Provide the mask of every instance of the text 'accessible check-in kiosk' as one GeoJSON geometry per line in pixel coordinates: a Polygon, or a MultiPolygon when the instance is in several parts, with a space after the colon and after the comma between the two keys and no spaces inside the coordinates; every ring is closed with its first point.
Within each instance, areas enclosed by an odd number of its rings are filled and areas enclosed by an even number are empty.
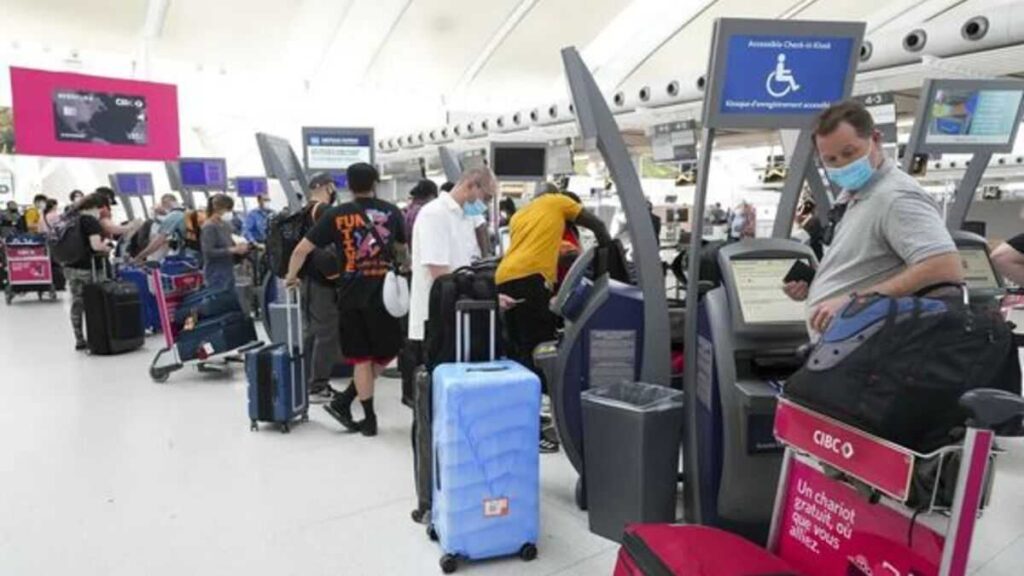
{"type": "MultiPolygon", "coordinates": [[[[863,23],[777,21],[721,19],[716,22],[703,113],[704,128],[692,222],[703,222],[716,130],[799,130],[779,203],[772,239],[751,239],[722,248],[715,259],[722,276],[721,285],[705,293],[689,289],[686,304],[686,416],[684,510],[688,522],[724,528],[764,543],[767,536],[783,454],[772,430],[780,384],[800,365],[796,350],[808,341],[805,305],[790,301],[781,289],[788,271],[799,259],[813,264],[813,252],[790,238],[796,206],[805,183],[819,196],[825,188],[815,165],[811,127],[818,112],[850,95],[864,27],[863,23]]],[[[688,276],[692,287],[700,277],[702,254],[701,233],[691,238],[688,276]]]]}

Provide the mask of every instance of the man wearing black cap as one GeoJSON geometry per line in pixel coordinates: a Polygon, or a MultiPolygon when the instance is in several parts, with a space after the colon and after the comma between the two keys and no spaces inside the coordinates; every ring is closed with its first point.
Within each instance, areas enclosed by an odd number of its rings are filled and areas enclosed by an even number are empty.
{"type": "MultiPolygon", "coordinates": [[[[314,250],[302,275],[305,350],[309,351],[309,386],[311,401],[328,401],[334,396],[329,382],[334,366],[341,357],[338,327],[338,305],[337,282],[340,271],[332,250],[314,250]]],[[[336,201],[337,194],[333,177],[328,172],[320,172],[313,175],[309,181],[309,192],[304,210],[308,217],[309,231],[326,214],[336,201]]]]}
{"type": "Polygon", "coordinates": [[[299,244],[291,256],[287,281],[290,286],[297,285],[299,272],[314,248],[335,245],[341,272],[338,300],[342,350],[349,362],[354,365],[354,382],[324,409],[349,430],[361,432],[364,436],[376,436],[377,420],[373,405],[375,379],[397,354],[402,342],[400,320],[390,315],[383,304],[382,292],[385,276],[395,263],[407,263],[406,238],[401,210],[395,205],[375,198],[374,193],[379,176],[374,166],[358,162],[347,169],[348,185],[355,199],[329,210],[299,244]],[[358,396],[366,417],[357,423],[352,419],[351,405],[358,396]]]}

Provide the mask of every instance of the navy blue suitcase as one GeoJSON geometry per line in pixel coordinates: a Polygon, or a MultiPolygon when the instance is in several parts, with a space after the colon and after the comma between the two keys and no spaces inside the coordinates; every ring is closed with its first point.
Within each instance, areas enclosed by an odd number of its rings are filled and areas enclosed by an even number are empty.
{"type": "Polygon", "coordinates": [[[187,295],[180,303],[175,311],[174,322],[179,326],[183,326],[190,316],[195,316],[197,321],[201,321],[222,316],[234,312],[243,312],[235,288],[225,290],[203,289],[187,295]]]}
{"type": "Polygon", "coordinates": [[[177,347],[179,360],[185,362],[197,359],[201,360],[240,348],[258,340],[253,319],[241,312],[232,312],[223,316],[202,321],[190,330],[184,330],[179,333],[175,345],[177,347]]]}
{"type": "Polygon", "coordinates": [[[289,313],[285,313],[287,341],[283,343],[275,343],[247,352],[245,358],[245,365],[248,387],[248,407],[251,429],[256,432],[259,422],[271,422],[279,424],[282,432],[287,433],[291,422],[296,419],[308,420],[308,390],[305,370],[303,338],[294,336],[302,333],[301,297],[295,289],[295,301],[287,303],[289,313]],[[296,319],[296,330],[292,326],[292,318],[296,319]]]}
{"type": "Polygon", "coordinates": [[[161,331],[161,326],[159,310],[156,299],[149,287],[150,274],[148,270],[131,266],[125,266],[120,269],[118,276],[122,281],[132,283],[138,288],[143,312],[143,320],[145,329],[151,332],[156,333],[161,331]]]}

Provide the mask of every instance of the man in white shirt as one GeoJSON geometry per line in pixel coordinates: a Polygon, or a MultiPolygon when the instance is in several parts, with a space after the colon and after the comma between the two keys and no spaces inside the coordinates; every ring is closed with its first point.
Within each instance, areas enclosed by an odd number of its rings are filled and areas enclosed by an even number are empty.
{"type": "MultiPolygon", "coordinates": [[[[476,168],[465,171],[451,192],[442,193],[420,210],[413,229],[409,324],[406,354],[416,359],[407,370],[413,372],[422,362],[422,345],[425,338],[425,326],[429,316],[429,296],[435,279],[470,264],[481,255],[475,227],[497,189],[497,182],[492,172],[486,168],[476,168]]],[[[405,373],[403,377],[403,400],[411,402],[414,373],[405,373]]]]}

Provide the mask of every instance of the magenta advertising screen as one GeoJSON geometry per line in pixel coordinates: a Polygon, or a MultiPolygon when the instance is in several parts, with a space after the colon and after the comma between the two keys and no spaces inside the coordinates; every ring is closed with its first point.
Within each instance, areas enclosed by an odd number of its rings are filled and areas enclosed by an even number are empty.
{"type": "Polygon", "coordinates": [[[11,80],[15,117],[15,136],[20,154],[69,157],[173,161],[180,153],[179,124],[176,86],[171,85],[11,67],[11,80]]]}

